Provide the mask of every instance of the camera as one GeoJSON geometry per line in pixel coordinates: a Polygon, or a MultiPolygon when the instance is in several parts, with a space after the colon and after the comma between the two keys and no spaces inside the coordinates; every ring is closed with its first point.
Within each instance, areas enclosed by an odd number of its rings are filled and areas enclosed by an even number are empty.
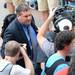
{"type": "Polygon", "coordinates": [[[57,32],[62,31],[66,29],[72,30],[70,29],[72,29],[72,25],[74,25],[75,23],[75,8],[73,8],[68,6],[64,6],[59,8],[58,8],[55,13],[53,22],[55,29],[57,32]],[[58,22],[63,21],[60,23],[58,22]],[[60,25],[61,24],[63,25],[60,25]]]}

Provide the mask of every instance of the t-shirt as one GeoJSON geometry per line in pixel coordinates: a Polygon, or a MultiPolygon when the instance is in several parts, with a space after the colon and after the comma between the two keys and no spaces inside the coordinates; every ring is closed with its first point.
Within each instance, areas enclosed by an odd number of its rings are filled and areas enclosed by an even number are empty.
{"type": "Polygon", "coordinates": [[[68,73],[69,68],[65,68],[61,70],[54,75],[67,75],[68,73]]]}
{"type": "MultiPolygon", "coordinates": [[[[10,75],[30,75],[30,70],[26,68],[24,68],[18,65],[13,65],[12,69],[11,70],[10,75]]],[[[7,64],[12,63],[4,60],[0,60],[0,72],[2,68],[3,70],[3,66],[4,68],[7,64]]]]}
{"type": "Polygon", "coordinates": [[[48,57],[54,53],[55,52],[54,49],[54,43],[49,41],[48,40],[44,38],[43,42],[41,46],[42,49],[47,56],[48,57]]]}
{"type": "MultiPolygon", "coordinates": [[[[47,61],[46,66],[47,68],[48,66],[48,68],[52,66],[57,60],[62,59],[65,61],[65,58],[60,55],[56,53],[52,55],[52,57],[51,55],[47,61]]],[[[68,68],[69,67],[68,64],[63,63],[63,64],[58,65],[56,69],[55,70],[53,75],[56,75],[57,72],[59,72],[65,68],[68,68]]],[[[46,75],[45,72],[45,67],[41,74],[42,75],[46,75]]]]}
{"type": "Polygon", "coordinates": [[[30,75],[30,70],[28,69],[26,69],[18,65],[14,65],[11,71],[11,75],[30,75]]]}

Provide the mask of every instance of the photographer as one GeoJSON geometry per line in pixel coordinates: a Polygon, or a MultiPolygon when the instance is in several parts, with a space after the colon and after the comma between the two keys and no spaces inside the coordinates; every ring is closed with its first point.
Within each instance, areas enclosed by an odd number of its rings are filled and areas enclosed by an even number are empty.
{"type": "MultiPolygon", "coordinates": [[[[48,40],[44,36],[46,32],[49,30],[49,23],[52,21],[53,17],[54,16],[55,10],[54,11],[51,11],[51,13],[47,19],[41,27],[38,32],[37,39],[38,40],[39,44],[41,46],[42,50],[47,51],[51,48],[47,47],[47,48],[50,48],[46,50],[46,47],[45,50],[44,50],[44,48],[43,48],[45,45],[42,44],[47,44],[48,47],[48,43],[50,43],[49,46],[50,46],[50,44],[52,45],[55,45],[53,43],[48,42],[48,40]],[[48,42],[48,43],[47,43],[48,42]]],[[[53,52],[51,53],[52,54],[55,52],[53,51],[54,49],[51,49],[52,50],[51,52],[53,52]]],[[[45,55],[49,56],[48,54],[45,55]]],[[[49,52],[46,52],[49,53],[49,52]]],[[[54,46],[53,47],[54,48],[54,46]]]]}
{"type": "MultiPolygon", "coordinates": [[[[65,18],[61,18],[63,19],[59,18],[60,20],[58,22],[58,18],[55,22],[52,22],[55,24],[56,23],[57,28],[54,32],[54,29],[53,31],[49,29],[49,24],[53,19],[54,21],[54,18],[57,8],[52,11],[52,8],[50,14],[42,26],[40,27],[37,37],[38,42],[43,51],[46,55],[48,57],[52,55],[54,52],[55,54],[56,48],[54,46],[54,40],[56,36],[57,33],[61,31],[68,30],[72,30],[72,22],[69,20],[65,18]],[[45,36],[46,32],[50,31],[48,32],[50,32],[49,37],[50,38],[46,38],[45,36]],[[52,34],[52,35],[51,36],[51,34],[52,34]],[[52,39],[52,37],[53,37],[53,38],[52,39]]],[[[44,63],[42,63],[42,69],[44,67],[44,63]]],[[[45,60],[47,60],[46,58],[45,60]]]]}
{"type": "MultiPolygon", "coordinates": [[[[56,35],[55,39],[56,38],[54,43],[51,42],[47,40],[44,36],[47,31],[49,27],[49,23],[53,20],[54,17],[53,17],[55,13],[56,9],[52,10],[51,9],[50,15],[45,22],[41,27],[37,36],[37,37],[39,44],[44,52],[48,54],[50,53],[50,56],[51,54],[55,49],[53,51],[54,46],[57,50],[57,52],[51,56],[49,57],[47,61],[45,66],[44,67],[42,72],[41,75],[45,75],[46,72],[46,75],[55,75],[59,72],[63,71],[63,73],[64,73],[64,70],[69,68],[69,66],[70,65],[66,64],[65,58],[69,53],[71,50],[71,44],[72,42],[71,41],[75,39],[75,36],[73,33],[72,31],[71,33],[72,27],[72,22],[69,20],[65,18],[60,18],[60,20],[57,20],[56,26],[57,25],[58,25],[60,32],[56,35]],[[61,59],[63,59],[64,63],[62,63],[62,64],[57,61],[61,59]],[[54,64],[56,63],[60,63],[58,64],[54,64]],[[59,65],[60,65],[62,66],[60,67],[59,65]],[[73,35],[74,37],[72,37],[73,35]],[[55,47],[54,45],[55,43],[55,47]],[[53,45],[53,49],[52,47],[53,45]],[[61,69],[58,69],[59,68],[61,69]]],[[[66,74],[64,74],[62,74],[64,75],[66,74]]]]}
{"type": "Polygon", "coordinates": [[[57,27],[55,31],[54,30],[53,31],[49,29],[49,25],[51,21],[54,20],[54,15],[55,15],[56,10],[58,8],[54,9],[53,11],[51,10],[50,15],[48,16],[47,20],[44,22],[44,24],[41,26],[41,28],[39,29],[39,32],[38,31],[37,40],[38,40],[40,46],[40,45],[43,51],[46,53],[47,57],[49,57],[50,55],[53,54],[55,51],[54,51],[54,39],[51,38],[53,36],[55,38],[56,35],[58,32],[60,32],[60,31],[64,31],[64,30],[72,30],[72,22],[69,20],[63,17],[61,17],[54,22],[55,27],[57,27]],[[50,34],[48,39],[45,37],[46,32],[48,32],[48,31],[52,33],[52,36],[50,34]],[[51,41],[50,39],[52,39],[51,41]],[[61,19],[59,20],[59,19],[61,19]],[[53,40],[53,41],[52,40],[53,40]]]}
{"type": "Polygon", "coordinates": [[[26,44],[23,45],[23,47],[20,47],[20,44],[18,42],[14,41],[10,41],[6,43],[5,48],[5,59],[0,60],[0,75],[10,75],[8,74],[13,75],[34,75],[34,69],[31,61],[28,56],[26,52],[26,44]],[[24,68],[18,65],[16,65],[16,61],[20,58],[19,57],[20,51],[24,59],[24,63],[26,68],[24,68]]]}

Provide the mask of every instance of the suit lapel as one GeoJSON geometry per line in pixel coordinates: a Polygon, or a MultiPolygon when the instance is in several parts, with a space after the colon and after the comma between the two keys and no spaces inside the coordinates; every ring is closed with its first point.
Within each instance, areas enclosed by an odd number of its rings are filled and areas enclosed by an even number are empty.
{"type": "MultiPolygon", "coordinates": [[[[18,29],[17,29],[21,37],[22,37],[24,41],[28,42],[28,40],[26,34],[25,34],[22,26],[19,22],[15,22],[18,24],[16,24],[18,29]]],[[[18,21],[18,20],[17,19],[17,21],[18,21]]]]}

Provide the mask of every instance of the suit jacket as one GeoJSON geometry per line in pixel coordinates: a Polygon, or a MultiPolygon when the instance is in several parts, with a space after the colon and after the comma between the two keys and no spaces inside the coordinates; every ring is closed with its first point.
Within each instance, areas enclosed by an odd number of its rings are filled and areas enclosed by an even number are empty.
{"type": "MultiPolygon", "coordinates": [[[[12,23],[10,23],[10,25],[7,27],[7,29],[5,30],[4,37],[3,37],[3,45],[2,45],[2,50],[1,50],[1,53],[4,58],[4,47],[6,42],[10,41],[10,40],[14,40],[20,43],[26,43],[27,44],[27,52],[30,57],[30,47],[29,46],[28,40],[26,34],[25,34],[22,26],[21,23],[20,24],[17,18],[12,23]]],[[[41,48],[38,46],[38,48],[36,48],[33,52],[34,53],[34,56],[33,59],[35,62],[40,62],[44,60],[44,58],[47,57],[45,56],[45,57],[43,56],[44,55],[43,52],[40,52],[41,50],[40,50],[41,48]],[[39,54],[41,53],[42,57],[39,57],[39,54]],[[43,59],[40,59],[40,58],[43,58],[43,59]],[[39,58],[37,58],[38,56],[39,58]],[[43,58],[44,57],[44,58],[43,58]]],[[[36,33],[37,34],[37,28],[34,23],[31,23],[31,25],[36,33]]]]}

